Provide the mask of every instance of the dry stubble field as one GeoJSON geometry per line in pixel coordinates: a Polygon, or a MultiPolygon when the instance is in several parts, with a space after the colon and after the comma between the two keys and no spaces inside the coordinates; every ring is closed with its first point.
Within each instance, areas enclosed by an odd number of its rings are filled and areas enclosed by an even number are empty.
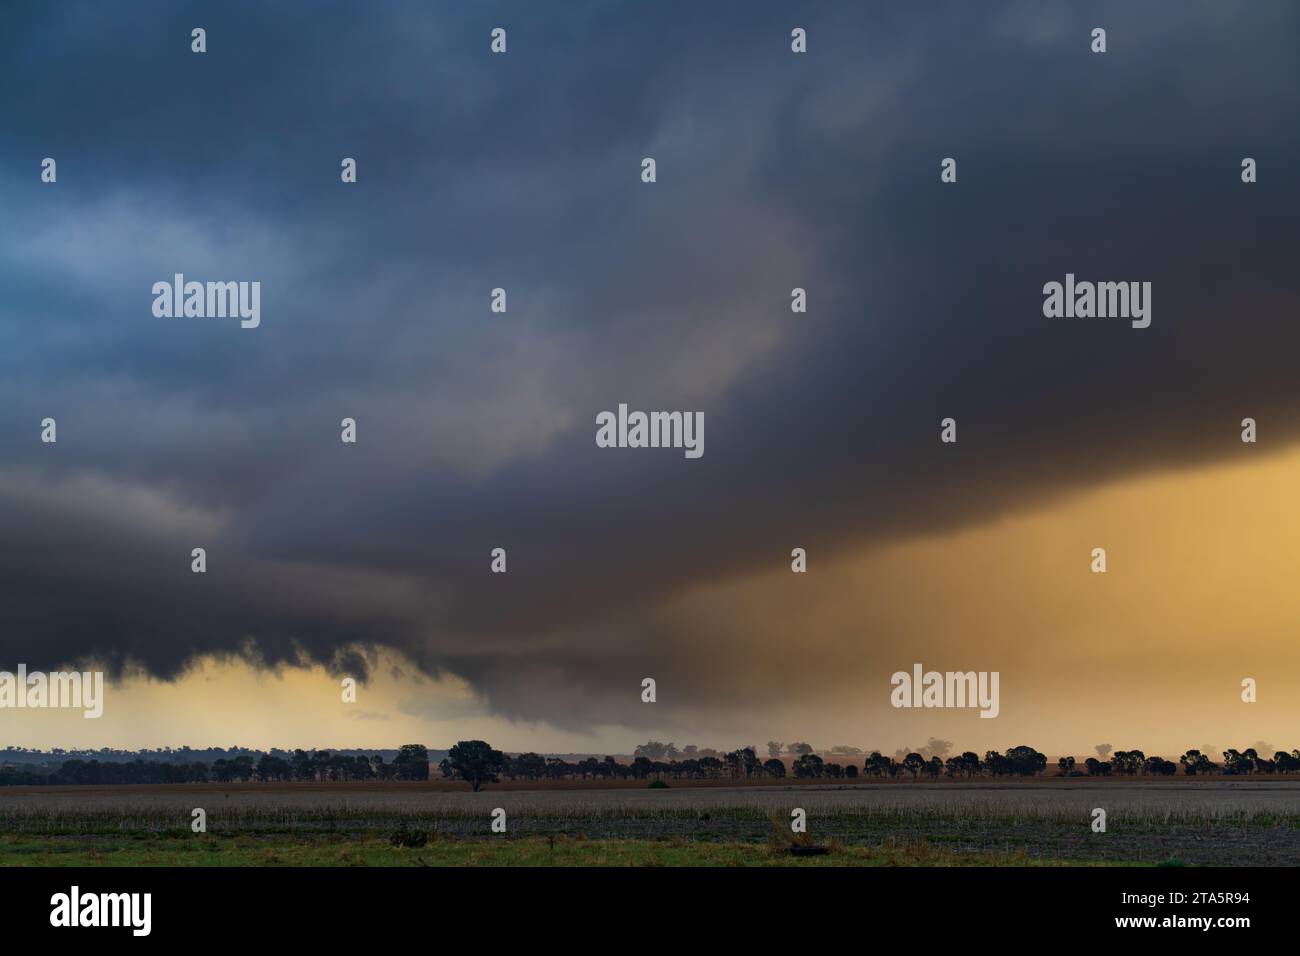
{"type": "Polygon", "coordinates": [[[489,787],[477,794],[443,783],[206,785],[202,786],[7,788],[0,792],[0,865],[77,863],[199,865],[684,864],[1003,865],[1007,864],[1286,865],[1300,864],[1300,780],[1087,779],[1021,782],[861,783],[770,784],[765,786],[577,787],[541,784],[489,787]],[[807,812],[809,843],[831,850],[823,855],[793,858],[788,852],[790,811],[798,806],[807,812]],[[1107,833],[1094,833],[1090,826],[1093,807],[1107,809],[1107,833]],[[191,832],[191,811],[201,806],[206,811],[207,833],[191,832]],[[491,812],[504,808],[509,832],[490,833],[491,812]]]}

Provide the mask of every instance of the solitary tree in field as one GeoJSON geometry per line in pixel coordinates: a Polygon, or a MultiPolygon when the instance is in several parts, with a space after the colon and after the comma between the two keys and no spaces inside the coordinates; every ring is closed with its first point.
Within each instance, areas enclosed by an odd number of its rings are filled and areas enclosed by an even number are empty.
{"type": "Polygon", "coordinates": [[[502,752],[491,748],[486,742],[478,740],[457,742],[449,751],[447,760],[456,775],[470,783],[474,792],[478,792],[484,783],[499,783],[498,774],[504,769],[505,760],[502,752]]]}

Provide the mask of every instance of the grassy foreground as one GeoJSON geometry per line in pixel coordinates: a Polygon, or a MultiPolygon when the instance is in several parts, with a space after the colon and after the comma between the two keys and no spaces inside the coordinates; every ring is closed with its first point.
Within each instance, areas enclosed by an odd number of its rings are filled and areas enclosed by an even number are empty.
{"type": "Polygon", "coordinates": [[[958,852],[921,843],[869,847],[832,845],[825,855],[795,857],[766,844],[749,842],[699,842],[684,840],[584,839],[556,837],[436,839],[419,848],[400,848],[377,836],[306,835],[278,834],[271,836],[163,836],[61,837],[17,835],[0,836],[0,865],[9,866],[647,866],[1031,866],[1079,865],[1012,853],[958,852]]]}

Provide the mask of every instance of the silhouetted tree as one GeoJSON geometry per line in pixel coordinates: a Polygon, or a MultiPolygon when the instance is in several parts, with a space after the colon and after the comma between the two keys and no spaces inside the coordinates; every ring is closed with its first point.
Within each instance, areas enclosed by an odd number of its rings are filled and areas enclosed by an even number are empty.
{"type": "Polygon", "coordinates": [[[820,757],[815,754],[807,753],[798,758],[793,765],[794,774],[798,778],[819,778],[824,774],[823,762],[820,757]]]}
{"type": "Polygon", "coordinates": [[[1219,768],[1211,762],[1209,758],[1196,749],[1192,749],[1183,754],[1180,761],[1184,768],[1185,774],[1190,775],[1213,773],[1219,768]]]}
{"type": "Polygon", "coordinates": [[[1274,754],[1273,760],[1278,773],[1291,773],[1300,772],[1300,751],[1294,751],[1290,753],[1283,751],[1279,751],[1274,754]]]}
{"type": "Polygon", "coordinates": [[[1025,745],[1021,745],[1008,749],[1006,756],[1009,773],[1024,776],[1038,775],[1046,769],[1047,757],[1033,748],[1025,745]]]}
{"type": "Polygon", "coordinates": [[[429,760],[427,747],[417,744],[402,745],[393,761],[394,776],[400,780],[427,780],[429,776],[429,760]]]}
{"type": "Polygon", "coordinates": [[[1142,751],[1138,750],[1124,751],[1115,751],[1112,760],[1112,766],[1114,774],[1135,775],[1141,770],[1145,763],[1146,757],[1142,751]]]}
{"type": "Polygon", "coordinates": [[[894,776],[897,772],[895,763],[892,758],[884,756],[878,751],[873,751],[868,757],[865,763],[864,772],[872,776],[894,776]]]}
{"type": "Polygon", "coordinates": [[[1171,761],[1166,760],[1158,755],[1153,755],[1146,760],[1143,767],[1143,772],[1149,775],[1174,775],[1177,771],[1177,765],[1171,761]]]}
{"type": "Polygon", "coordinates": [[[1232,748],[1223,752],[1224,763],[1222,769],[1224,774],[1236,775],[1253,773],[1254,768],[1253,750],[1248,749],[1243,753],[1232,748]]]}
{"type": "Polygon", "coordinates": [[[918,752],[907,753],[901,762],[903,769],[910,773],[913,779],[916,779],[921,771],[925,768],[926,762],[918,752]]]}
{"type": "Polygon", "coordinates": [[[498,774],[503,770],[504,756],[500,751],[492,749],[486,742],[479,740],[459,741],[449,750],[447,759],[456,775],[470,783],[474,792],[478,792],[484,783],[499,783],[498,774]]]}
{"type": "Polygon", "coordinates": [[[255,770],[256,778],[263,781],[282,781],[291,779],[293,770],[288,760],[268,754],[264,754],[257,763],[255,770]]]}

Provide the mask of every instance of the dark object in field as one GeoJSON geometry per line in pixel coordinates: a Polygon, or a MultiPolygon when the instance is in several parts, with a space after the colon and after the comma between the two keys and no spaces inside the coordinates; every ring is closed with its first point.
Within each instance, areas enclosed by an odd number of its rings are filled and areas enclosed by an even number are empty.
{"type": "Polygon", "coordinates": [[[792,855],[797,856],[812,856],[829,854],[830,850],[829,846],[807,845],[803,845],[796,844],[788,847],[787,852],[792,855]]]}
{"type": "Polygon", "coordinates": [[[662,789],[671,787],[664,780],[653,780],[647,787],[651,789],[662,789]]]}
{"type": "Polygon", "coordinates": [[[416,848],[424,848],[428,842],[428,836],[424,831],[399,829],[389,834],[390,844],[395,847],[416,848]]]}

